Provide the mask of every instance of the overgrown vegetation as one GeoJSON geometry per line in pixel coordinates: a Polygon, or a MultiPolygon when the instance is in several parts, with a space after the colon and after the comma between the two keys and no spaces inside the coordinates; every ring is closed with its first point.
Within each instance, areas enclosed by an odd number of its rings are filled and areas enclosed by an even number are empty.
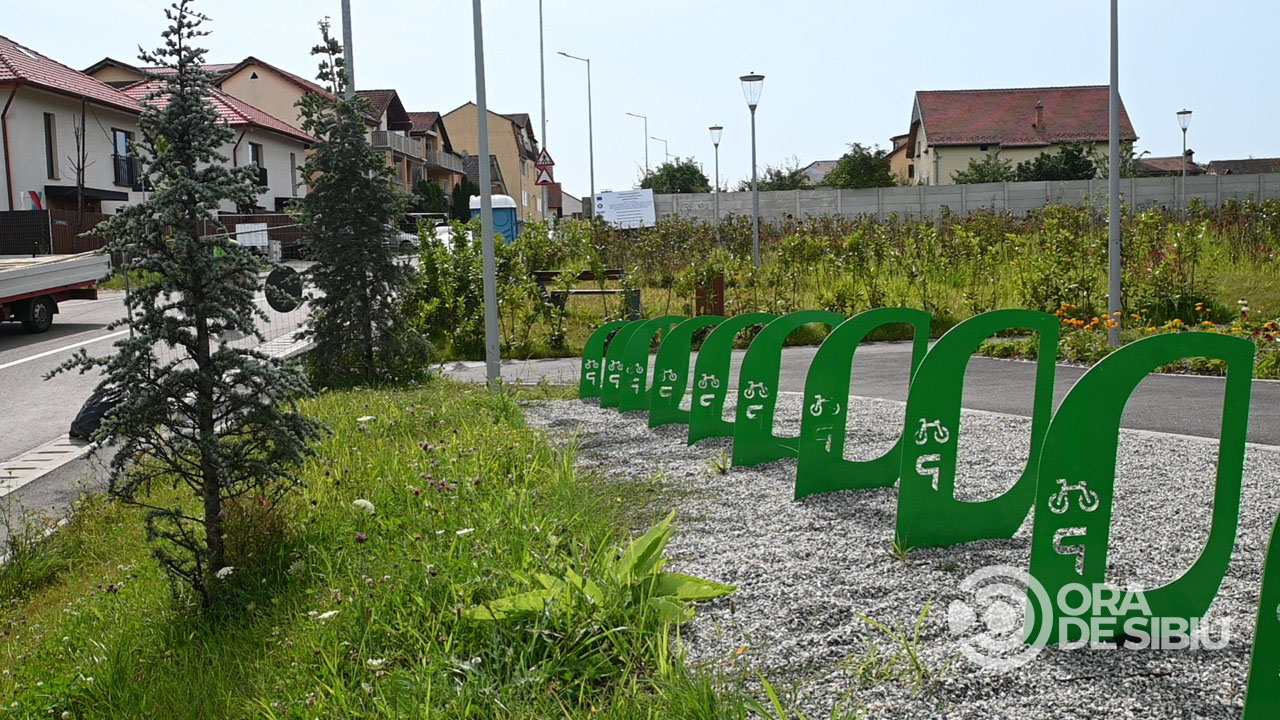
{"type": "MultiPolygon", "coordinates": [[[[595,574],[605,568],[656,566],[666,525],[632,545],[646,553],[621,554],[631,527],[655,519],[635,516],[630,487],[576,477],[573,448],[557,449],[523,424],[514,396],[435,380],[414,388],[328,392],[304,403],[303,410],[334,428],[302,470],[303,487],[290,503],[268,509],[249,501],[235,504],[226,527],[239,554],[221,581],[226,602],[218,613],[192,616],[172,601],[163,572],[147,561],[139,531],[121,505],[90,500],[46,543],[40,556],[22,553],[0,568],[0,703],[13,718],[129,719],[310,718],[439,717],[747,718],[744,678],[720,678],[686,667],[671,634],[684,614],[661,614],[595,574]],[[595,580],[604,600],[596,608],[570,602],[553,611],[523,613],[497,621],[469,618],[468,608],[491,606],[541,576],[595,580]]],[[[158,486],[149,501],[189,508],[193,500],[158,486]]]]}
{"type": "Polygon", "coordinates": [[[640,188],[651,189],[656,193],[670,194],[675,193],[705,193],[711,191],[711,184],[700,166],[693,158],[677,158],[666,161],[642,177],[640,183],[640,188]]]}
{"type": "MultiPolygon", "coordinates": [[[[646,316],[694,313],[698,288],[723,274],[728,314],[820,308],[850,315],[877,306],[923,307],[934,315],[934,335],[974,313],[1004,307],[1026,307],[1055,313],[1066,303],[1077,320],[1106,315],[1107,231],[1102,213],[1087,207],[1052,205],[1026,218],[990,213],[945,216],[938,220],[811,217],[762,226],[763,267],[750,265],[750,218],[724,217],[718,245],[714,226],[680,218],[664,218],[652,229],[623,231],[585,222],[562,222],[553,238],[541,224],[528,224],[517,242],[499,247],[498,279],[503,353],[509,357],[569,355],[579,351],[589,332],[606,320],[625,318],[625,300],[621,294],[570,300],[564,307],[553,305],[532,279],[533,270],[564,270],[569,278],[582,270],[625,269],[627,285],[640,289],[646,316]]],[[[1254,319],[1262,323],[1280,314],[1280,202],[1229,202],[1216,211],[1194,203],[1186,220],[1155,208],[1125,213],[1123,326],[1129,330],[1163,325],[1175,319],[1190,327],[1209,319],[1220,326],[1236,318],[1240,297],[1248,297],[1254,319]]],[[[422,248],[423,279],[414,313],[445,357],[474,359],[482,356],[479,254],[472,232],[455,226],[456,249],[425,239],[422,248]]]]}
{"type": "Polygon", "coordinates": [[[109,495],[128,504],[145,508],[146,542],[178,590],[192,590],[206,609],[215,606],[234,550],[226,536],[228,517],[238,503],[254,501],[271,508],[295,485],[294,470],[320,429],[296,410],[295,402],[310,393],[303,374],[258,352],[227,345],[226,336],[257,337],[256,320],[265,316],[255,303],[258,262],[251,252],[224,234],[202,235],[202,226],[217,224],[216,211],[222,202],[251,203],[257,192],[254,166],[234,168],[219,152],[235,138],[210,102],[211,77],[203,68],[205,51],[191,44],[208,33],[200,28],[206,17],[190,9],[190,0],[180,0],[165,12],[170,23],[160,50],[140,54],[144,64],[168,68],[139,121],[147,178],[154,191],[146,201],[126,206],[99,227],[111,252],[127,258],[122,272],[152,280],[136,286],[125,300],[130,337],[116,344],[114,354],[91,358],[83,351],[60,369],[103,370],[103,387],[121,392],[120,402],[108,413],[94,439],[116,447],[110,463],[109,495]]]}

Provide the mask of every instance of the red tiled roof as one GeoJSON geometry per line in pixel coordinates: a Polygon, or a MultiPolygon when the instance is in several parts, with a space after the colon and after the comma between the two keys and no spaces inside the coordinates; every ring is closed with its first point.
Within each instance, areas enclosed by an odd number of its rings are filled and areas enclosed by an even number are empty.
{"type": "MultiPolygon", "coordinates": [[[[921,119],[929,145],[999,144],[1007,147],[1026,146],[1043,146],[1055,143],[1077,141],[1104,141],[1108,140],[1110,95],[1108,86],[1075,86],[1067,87],[939,91],[917,91],[916,98],[921,119]],[[1038,102],[1043,104],[1044,127],[1036,127],[1038,102]]],[[[1137,140],[1137,135],[1121,103],[1120,138],[1129,141],[1137,140]]]]}
{"type": "Polygon", "coordinates": [[[438,122],[441,116],[439,112],[408,112],[408,116],[413,124],[411,131],[416,132],[423,132],[430,131],[434,125],[438,122]]]}
{"type": "MultiPolygon", "coordinates": [[[[239,65],[238,63],[230,64],[206,64],[201,67],[210,74],[222,76],[239,65]]],[[[173,68],[164,66],[150,66],[136,68],[141,72],[148,75],[164,76],[173,74],[177,71],[173,68]]]]}
{"type": "MultiPolygon", "coordinates": [[[[1146,156],[1134,159],[1133,163],[1135,171],[1142,173],[1179,174],[1182,168],[1182,155],[1176,156],[1146,156]]],[[[1205,173],[1204,167],[1188,159],[1187,166],[1187,172],[1192,175],[1205,173]]]]}
{"type": "Polygon", "coordinates": [[[396,90],[387,89],[379,89],[377,90],[356,90],[355,95],[368,101],[372,107],[376,116],[381,117],[386,111],[397,96],[396,90]]]}
{"type": "Polygon", "coordinates": [[[1207,169],[1209,174],[1215,175],[1238,174],[1259,174],[1280,172],[1280,158],[1250,158],[1248,159],[1226,160],[1215,160],[1210,162],[1207,169]]]}
{"type": "Polygon", "coordinates": [[[0,83],[22,82],[34,87],[77,98],[84,97],[90,101],[135,114],[141,113],[142,108],[133,98],[89,76],[38,53],[0,35],[0,83]]]}
{"type": "MultiPolygon", "coordinates": [[[[306,144],[315,144],[315,138],[291,126],[283,121],[256,107],[216,89],[211,89],[210,99],[220,118],[233,127],[251,126],[277,133],[306,144]]],[[[162,107],[167,103],[167,98],[159,97],[146,100],[147,96],[164,87],[164,80],[151,80],[127,87],[123,92],[143,103],[152,104],[162,107]]]]}

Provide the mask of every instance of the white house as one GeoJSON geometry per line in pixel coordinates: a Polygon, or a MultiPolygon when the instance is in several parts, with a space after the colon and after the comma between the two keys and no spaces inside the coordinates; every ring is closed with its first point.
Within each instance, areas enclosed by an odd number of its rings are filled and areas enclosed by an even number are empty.
{"type": "Polygon", "coordinates": [[[134,98],[0,35],[0,210],[18,210],[45,207],[74,210],[77,204],[77,168],[83,168],[83,187],[80,191],[87,211],[111,213],[123,203],[140,200],[140,192],[135,191],[136,164],[129,160],[132,141],[138,136],[138,118],[142,109],[134,98]]]}
{"type": "MultiPolygon", "coordinates": [[[[260,190],[254,210],[283,212],[289,202],[306,195],[306,185],[299,168],[304,163],[306,151],[316,141],[311,136],[258,108],[214,88],[209,98],[221,118],[235,131],[235,140],[221,149],[233,167],[256,165],[259,169],[260,190]]],[[[163,87],[163,81],[152,80],[125,87],[123,92],[141,103],[161,102],[160,98],[147,99],[154,91],[163,87]]],[[[225,212],[245,211],[227,202],[220,209],[225,212]]]]}

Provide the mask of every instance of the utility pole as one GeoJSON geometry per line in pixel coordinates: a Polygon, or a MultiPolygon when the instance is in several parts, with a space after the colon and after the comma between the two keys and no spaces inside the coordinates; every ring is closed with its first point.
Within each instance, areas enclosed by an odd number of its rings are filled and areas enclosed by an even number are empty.
{"type": "MultiPolygon", "coordinates": [[[[540,62],[541,106],[541,130],[542,146],[544,150],[548,148],[547,133],[546,99],[545,84],[545,56],[543,26],[543,1],[539,0],[539,40],[540,62]]],[[[542,189],[542,202],[541,211],[544,221],[548,220],[549,212],[548,202],[549,198],[549,187],[544,185],[542,189]]]]}
{"type": "Polygon", "coordinates": [[[1118,0],[1110,0],[1110,91],[1109,124],[1109,277],[1108,310],[1109,341],[1112,346],[1120,346],[1121,334],[1117,324],[1122,318],[1117,314],[1122,311],[1121,256],[1120,159],[1120,104],[1118,58],[1118,0]]]}
{"type": "Polygon", "coordinates": [[[473,14],[476,88],[480,161],[479,170],[481,214],[483,290],[485,337],[486,378],[490,386],[496,389],[501,379],[499,335],[496,290],[496,268],[493,229],[492,189],[485,80],[481,0],[473,0],[473,14]]]}
{"type": "Polygon", "coordinates": [[[355,92],[353,56],[352,23],[350,0],[342,0],[343,36],[344,66],[346,82],[345,95],[345,100],[353,100],[355,92]]]}

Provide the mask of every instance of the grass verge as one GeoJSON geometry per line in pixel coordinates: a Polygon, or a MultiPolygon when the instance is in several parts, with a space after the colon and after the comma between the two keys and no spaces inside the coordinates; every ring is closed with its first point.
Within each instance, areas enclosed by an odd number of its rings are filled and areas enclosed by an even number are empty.
{"type": "MultiPolygon", "coordinates": [[[[572,449],[554,449],[541,434],[525,427],[515,397],[440,380],[417,387],[328,393],[308,402],[305,410],[334,429],[302,471],[306,486],[281,513],[245,500],[227,521],[238,554],[225,581],[223,610],[202,616],[172,590],[145,547],[139,511],[101,500],[87,500],[61,530],[40,544],[26,543],[0,571],[0,706],[8,718],[553,718],[745,718],[748,712],[741,684],[688,669],[669,641],[671,627],[584,612],[532,614],[506,622],[477,622],[465,610],[519,590],[528,575],[584,573],[612,560],[628,535],[626,489],[582,479],[574,471],[572,449]]],[[[161,490],[150,501],[169,505],[182,500],[161,490]]]]}

